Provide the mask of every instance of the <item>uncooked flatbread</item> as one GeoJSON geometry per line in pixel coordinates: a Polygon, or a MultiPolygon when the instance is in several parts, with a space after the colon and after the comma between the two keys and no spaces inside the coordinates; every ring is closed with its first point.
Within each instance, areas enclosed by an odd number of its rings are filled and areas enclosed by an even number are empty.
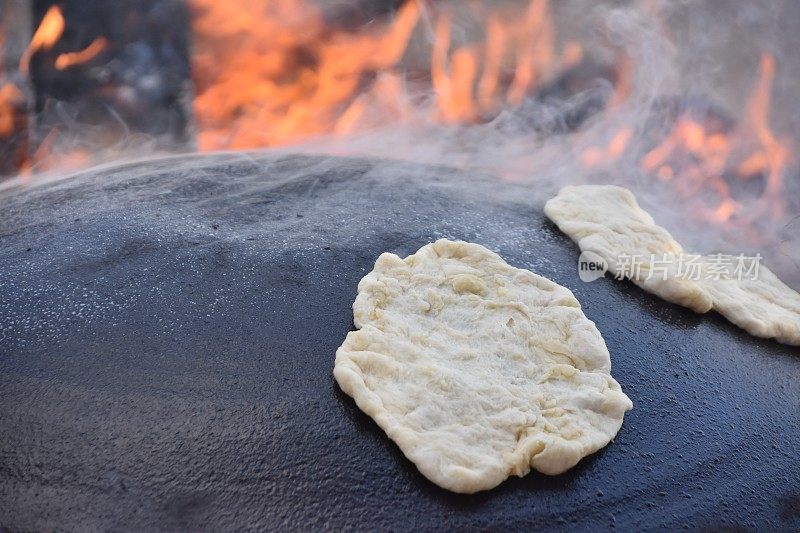
{"type": "Polygon", "coordinates": [[[757,273],[750,276],[732,276],[730,267],[726,273],[714,267],[727,258],[729,264],[736,259],[730,256],[703,256],[685,252],[682,246],[646,212],[640,208],[633,194],[622,187],[604,185],[567,186],[545,204],[545,214],[580,246],[581,251],[597,253],[607,264],[611,273],[629,279],[644,289],[669,301],[703,313],[713,309],[741,328],[756,336],[775,339],[786,344],[800,345],[800,295],[784,284],[763,265],[758,265],[757,273]],[[635,268],[620,259],[638,257],[635,268]],[[693,262],[697,269],[680,267],[693,262]]]}
{"type": "MultiPolygon", "coordinates": [[[[800,295],[785,284],[765,266],[760,265],[757,279],[718,279],[700,280],[700,284],[713,301],[713,309],[726,317],[729,321],[755,336],[766,338],[773,338],[780,342],[791,345],[800,345],[800,295]]],[[[706,257],[705,269],[710,264],[706,257]]]]}
{"type": "Polygon", "coordinates": [[[441,239],[404,259],[388,252],[380,255],[373,270],[361,280],[353,307],[356,331],[350,332],[336,354],[334,375],[342,390],[354,398],[360,409],[372,417],[429,480],[453,492],[470,493],[493,488],[511,475],[525,476],[532,468],[549,475],[562,473],[590,454],[605,446],[620,429],[624,414],[633,405],[610,374],[610,356],[603,339],[569,290],[534,273],[508,265],[500,256],[479,245],[441,239]]]}

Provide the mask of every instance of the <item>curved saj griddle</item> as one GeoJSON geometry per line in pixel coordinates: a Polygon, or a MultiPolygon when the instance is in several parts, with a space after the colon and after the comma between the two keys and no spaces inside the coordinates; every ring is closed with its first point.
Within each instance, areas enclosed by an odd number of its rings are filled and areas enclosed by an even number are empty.
{"type": "Polygon", "coordinates": [[[587,285],[576,277],[577,248],[546,220],[524,186],[490,181],[453,170],[379,161],[231,154],[175,158],[98,170],[47,185],[13,187],[0,193],[0,526],[24,529],[335,529],[345,526],[374,530],[511,527],[576,530],[740,527],[780,530],[800,529],[800,355],[797,349],[749,336],[715,314],[699,315],[661,301],[630,284],[606,278],[587,285]],[[385,435],[337,386],[332,376],[334,353],[352,326],[351,306],[358,282],[382,251],[406,255],[442,236],[477,242],[501,254],[512,265],[530,269],[572,289],[606,340],[612,356],[612,373],[635,403],[615,441],[562,476],[513,478],[494,490],[470,496],[452,494],[429,483],[385,435]]]}

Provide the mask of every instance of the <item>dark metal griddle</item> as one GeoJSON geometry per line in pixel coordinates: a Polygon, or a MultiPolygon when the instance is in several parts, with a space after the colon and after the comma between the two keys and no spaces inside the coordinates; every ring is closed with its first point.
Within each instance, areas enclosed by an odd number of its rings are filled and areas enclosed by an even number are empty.
{"type": "Polygon", "coordinates": [[[714,314],[701,316],[659,300],[628,283],[604,279],[586,285],[576,277],[577,248],[544,219],[527,188],[446,169],[387,162],[296,156],[232,154],[175,158],[97,170],[50,184],[0,191],[0,529],[138,530],[331,529],[543,528],[568,530],[710,528],[793,530],[800,528],[800,354],[797,349],[750,337],[714,314]],[[612,355],[613,374],[635,403],[614,443],[559,477],[531,474],[472,497],[447,493],[424,479],[374,423],[336,386],[331,373],[335,351],[352,325],[351,306],[358,282],[383,250],[405,255],[441,236],[476,241],[500,253],[510,264],[530,269],[571,288],[604,335],[612,355]]]}

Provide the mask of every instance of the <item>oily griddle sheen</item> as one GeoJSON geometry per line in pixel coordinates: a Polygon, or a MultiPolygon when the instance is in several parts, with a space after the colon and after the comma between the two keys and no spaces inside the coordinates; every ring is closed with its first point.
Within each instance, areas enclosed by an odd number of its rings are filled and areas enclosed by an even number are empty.
{"type": "Polygon", "coordinates": [[[311,529],[353,527],[365,529],[547,527],[568,529],[721,528],[796,530],[800,525],[800,359],[798,349],[754,338],[715,315],[702,316],[665,302],[628,283],[605,278],[585,285],[576,274],[577,247],[546,220],[527,188],[449,169],[390,162],[295,156],[231,154],[174,158],[96,170],[38,187],[12,186],[0,194],[0,530],[88,529],[211,530],[254,528],[311,529]],[[334,352],[352,326],[352,305],[358,282],[385,250],[404,257],[439,237],[468,240],[495,250],[510,264],[531,270],[573,290],[588,318],[597,324],[613,357],[613,374],[635,405],[613,443],[560,476],[533,473],[472,496],[451,494],[427,481],[375,424],[337,386],[330,371],[334,352]]]}

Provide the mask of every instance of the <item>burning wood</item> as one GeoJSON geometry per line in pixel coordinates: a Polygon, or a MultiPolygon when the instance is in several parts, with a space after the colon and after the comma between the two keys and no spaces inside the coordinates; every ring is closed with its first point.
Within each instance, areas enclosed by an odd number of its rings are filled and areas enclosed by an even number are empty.
{"type": "Polygon", "coordinates": [[[13,150],[17,156],[4,158],[0,174],[27,174],[55,169],[62,171],[82,168],[145,144],[148,150],[179,150],[192,143],[188,129],[188,39],[181,29],[183,3],[155,0],[99,4],[69,0],[57,3],[0,2],[4,16],[0,24],[0,34],[12,35],[19,39],[35,11],[41,10],[32,36],[28,33],[21,52],[6,62],[5,78],[0,78],[0,151],[5,154],[13,150]]]}
{"type": "MultiPolygon", "coordinates": [[[[576,162],[574,172],[588,179],[628,172],[681,199],[697,219],[743,231],[758,242],[763,218],[783,222],[792,211],[785,178],[792,162],[792,141],[773,130],[770,114],[773,82],[778,67],[774,56],[764,52],[750,98],[740,118],[732,116],[709,97],[640,88],[653,66],[637,55],[637,47],[657,38],[669,43],[667,16],[645,9],[639,10],[652,20],[653,34],[637,45],[608,34],[589,39],[585,27],[570,33],[567,7],[544,0],[460,3],[413,0],[370,3],[368,9],[354,2],[335,9],[311,0],[250,0],[233,5],[209,0],[186,0],[186,4],[154,0],[98,10],[102,17],[126,22],[104,26],[89,19],[80,0],[41,4],[38,25],[0,79],[0,142],[4,174],[85,166],[119,152],[139,134],[168,150],[184,149],[196,140],[200,151],[297,145],[320,139],[335,153],[365,153],[352,148],[357,140],[402,127],[412,138],[453,138],[451,147],[465,151],[464,156],[440,161],[450,165],[490,156],[489,150],[507,150],[488,171],[517,178],[540,174],[548,145],[561,155],[549,165],[576,162]],[[194,51],[166,28],[185,9],[194,51]],[[486,131],[494,135],[488,143],[474,143],[486,131]],[[570,133],[562,146],[554,134],[570,133]]],[[[372,155],[398,157],[396,147],[365,151],[372,155]]],[[[5,32],[20,25],[6,20],[5,32]]]]}

